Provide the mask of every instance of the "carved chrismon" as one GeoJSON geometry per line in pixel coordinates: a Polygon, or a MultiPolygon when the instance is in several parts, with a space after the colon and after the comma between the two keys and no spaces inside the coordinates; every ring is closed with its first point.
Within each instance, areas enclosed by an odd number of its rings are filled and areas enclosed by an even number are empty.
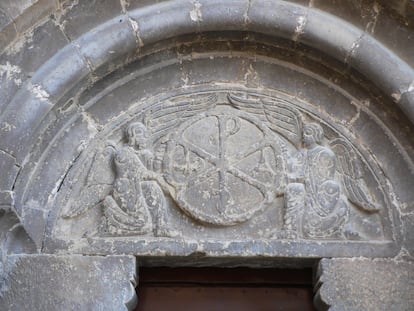
{"type": "Polygon", "coordinates": [[[146,235],[174,237],[184,234],[176,225],[184,222],[213,231],[221,228],[241,226],[242,230],[249,231],[247,224],[259,226],[260,215],[276,215],[273,226],[263,231],[263,238],[276,239],[317,239],[360,240],[384,238],[383,224],[379,217],[384,204],[377,192],[370,190],[366,178],[373,180],[365,160],[350,140],[317,119],[286,98],[267,97],[240,92],[206,92],[178,96],[156,103],[136,114],[135,118],[127,120],[105,140],[80,167],[78,175],[84,174],[85,183],[77,194],[73,194],[61,213],[62,219],[72,221],[86,216],[91,209],[98,209],[101,213],[99,224],[92,234],[103,236],[123,236],[146,235]],[[324,132],[329,129],[329,136],[324,132]]]}

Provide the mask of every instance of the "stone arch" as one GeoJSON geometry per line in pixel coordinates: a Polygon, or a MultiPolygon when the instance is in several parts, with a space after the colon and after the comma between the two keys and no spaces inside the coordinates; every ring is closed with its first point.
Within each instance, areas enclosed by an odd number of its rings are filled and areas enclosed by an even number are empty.
{"type": "MultiPolygon", "coordinates": [[[[271,259],[282,257],[310,258],[363,256],[368,257],[389,257],[411,254],[412,246],[407,238],[409,222],[404,216],[413,214],[413,142],[410,136],[414,120],[414,72],[411,61],[404,59],[370,33],[336,16],[315,8],[285,1],[199,1],[193,2],[167,1],[130,10],[124,5],[119,13],[59,47],[54,55],[35,70],[29,79],[21,81],[18,68],[5,61],[6,75],[20,87],[2,106],[0,133],[3,171],[7,171],[2,189],[6,210],[14,212],[39,251],[49,253],[160,256],[163,252],[173,256],[201,255],[207,257],[267,257],[271,259]],[[304,243],[282,237],[273,237],[271,242],[255,237],[239,243],[223,238],[223,244],[212,241],[195,243],[172,238],[156,240],[146,249],[142,245],[147,238],[117,242],[85,239],[77,243],[54,234],[55,226],[68,226],[58,220],[62,213],[61,206],[66,198],[62,192],[77,196],[69,190],[77,178],[88,178],[78,171],[88,170],[97,150],[94,141],[103,142],[109,137],[122,143],[122,130],[127,122],[135,117],[144,122],[143,110],[148,114],[162,102],[184,97],[191,93],[210,94],[214,88],[224,102],[222,94],[232,93],[257,102],[269,100],[286,101],[303,114],[306,120],[321,122],[329,140],[344,136],[352,146],[354,154],[363,159],[363,173],[369,188],[381,189],[374,195],[386,208],[382,215],[386,244],[369,241],[338,244],[327,242],[304,243]],[[128,87],[137,93],[118,101],[113,95],[127,92],[128,87]],[[232,42],[231,46],[224,46],[221,42],[232,42]],[[230,68],[225,72],[221,68],[226,65],[230,68]],[[111,243],[112,251],[105,251],[111,243]]],[[[216,239],[233,232],[224,230],[216,239]]],[[[79,222],[84,226],[92,225],[89,220],[79,222]]]]}

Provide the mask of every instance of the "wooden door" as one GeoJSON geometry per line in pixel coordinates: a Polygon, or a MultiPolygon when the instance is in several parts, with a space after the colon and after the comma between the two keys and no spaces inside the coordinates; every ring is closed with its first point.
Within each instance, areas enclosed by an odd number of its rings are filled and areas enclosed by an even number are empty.
{"type": "Polygon", "coordinates": [[[312,274],[311,269],[297,270],[232,268],[142,268],[139,273],[140,277],[138,291],[138,306],[136,311],[172,311],[185,310],[208,311],[272,311],[315,310],[312,304],[312,274]]]}

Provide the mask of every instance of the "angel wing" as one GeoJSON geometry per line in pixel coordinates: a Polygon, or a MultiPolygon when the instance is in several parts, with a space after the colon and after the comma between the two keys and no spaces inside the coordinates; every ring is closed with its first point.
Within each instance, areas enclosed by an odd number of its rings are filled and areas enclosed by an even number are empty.
{"type": "Polygon", "coordinates": [[[154,171],[161,171],[162,160],[166,151],[166,143],[170,132],[185,120],[214,107],[217,101],[217,95],[213,94],[201,98],[193,99],[187,96],[177,98],[167,104],[164,102],[157,105],[148,113],[144,116],[144,121],[151,134],[150,141],[153,148],[154,156],[154,171]]]}
{"type": "Polygon", "coordinates": [[[229,94],[228,97],[230,103],[236,108],[247,112],[254,115],[263,122],[266,122],[270,129],[280,134],[290,141],[296,146],[300,145],[302,134],[302,120],[299,111],[293,107],[290,103],[281,99],[273,100],[251,99],[241,97],[233,94],[229,94]]]}
{"type": "Polygon", "coordinates": [[[107,145],[102,152],[97,152],[94,156],[88,172],[85,185],[82,189],[78,198],[71,200],[71,204],[68,205],[68,210],[63,213],[63,218],[73,218],[85,213],[88,209],[93,207],[102,202],[112,189],[115,178],[115,173],[112,167],[112,163],[113,155],[116,150],[114,146],[110,145],[107,145]]]}
{"type": "Polygon", "coordinates": [[[229,93],[228,95],[228,99],[231,105],[235,108],[249,113],[254,115],[255,117],[264,122],[266,122],[267,118],[266,120],[265,112],[263,104],[259,99],[245,98],[244,97],[229,93]]]}
{"type": "Polygon", "coordinates": [[[297,146],[301,143],[302,137],[302,120],[299,111],[291,106],[288,102],[280,99],[276,101],[263,101],[264,104],[265,114],[268,120],[275,130],[276,130],[297,146]]]}
{"type": "Polygon", "coordinates": [[[364,211],[369,212],[376,212],[380,210],[380,206],[376,204],[370,194],[362,177],[362,172],[360,160],[350,144],[345,140],[341,138],[337,138],[330,142],[330,146],[337,158],[337,169],[342,180],[348,200],[364,211]]]}
{"type": "Polygon", "coordinates": [[[151,134],[151,141],[154,146],[162,139],[167,137],[171,130],[186,120],[213,107],[217,100],[217,95],[213,94],[214,95],[209,95],[202,98],[193,99],[188,97],[181,97],[174,100],[167,104],[165,102],[155,106],[145,117],[145,122],[151,134]]]}

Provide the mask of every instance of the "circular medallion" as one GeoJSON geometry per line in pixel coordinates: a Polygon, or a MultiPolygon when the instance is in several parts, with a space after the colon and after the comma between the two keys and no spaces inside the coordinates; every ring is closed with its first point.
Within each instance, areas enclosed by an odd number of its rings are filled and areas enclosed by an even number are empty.
{"type": "Polygon", "coordinates": [[[210,224],[224,226],[232,225],[246,221],[256,213],[264,209],[275,197],[284,174],[284,165],[282,159],[282,142],[267,127],[260,125],[258,121],[247,114],[237,110],[218,106],[212,111],[192,118],[181,124],[170,139],[167,149],[165,160],[166,177],[169,184],[175,188],[174,199],[182,210],[189,215],[199,221],[210,224]]]}

